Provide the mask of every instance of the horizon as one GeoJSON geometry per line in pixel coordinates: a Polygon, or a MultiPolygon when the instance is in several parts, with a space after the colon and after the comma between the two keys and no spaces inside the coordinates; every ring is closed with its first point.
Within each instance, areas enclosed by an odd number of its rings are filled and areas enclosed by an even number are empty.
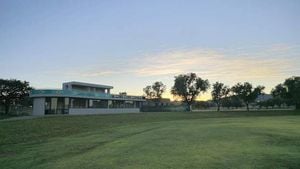
{"type": "MultiPolygon", "coordinates": [[[[126,92],[130,95],[142,95],[144,87],[160,80],[168,87],[163,97],[172,99],[170,90],[174,83],[174,76],[194,72],[200,77],[209,80],[210,84],[218,81],[230,86],[240,82],[251,82],[254,86],[261,85],[266,87],[265,92],[269,93],[272,88],[281,83],[287,78],[300,75],[300,1],[295,0],[261,1],[244,1],[230,0],[225,3],[220,1],[153,1],[149,2],[143,1],[46,1],[0,1],[0,54],[1,78],[8,79],[18,79],[28,81],[34,88],[61,88],[62,82],[73,81],[110,85],[114,86],[112,93],[126,92]]],[[[201,94],[198,100],[210,100],[210,90],[205,94],[201,94]]]]}

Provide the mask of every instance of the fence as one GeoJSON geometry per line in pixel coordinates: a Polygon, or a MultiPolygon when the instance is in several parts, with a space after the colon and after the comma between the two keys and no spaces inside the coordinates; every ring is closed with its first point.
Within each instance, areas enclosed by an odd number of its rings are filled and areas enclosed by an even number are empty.
{"type": "MultiPolygon", "coordinates": [[[[32,111],[32,107],[19,106],[13,105],[11,107],[10,105],[9,113],[7,114],[12,115],[31,115],[32,111]]],[[[4,106],[0,106],[0,114],[5,114],[5,110],[4,106]]]]}

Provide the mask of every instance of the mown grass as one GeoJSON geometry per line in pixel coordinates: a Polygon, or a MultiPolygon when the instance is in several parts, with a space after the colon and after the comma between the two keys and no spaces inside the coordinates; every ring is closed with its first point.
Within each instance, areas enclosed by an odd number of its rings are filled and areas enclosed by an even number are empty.
{"type": "Polygon", "coordinates": [[[152,168],[156,169],[163,168],[300,168],[300,111],[269,111],[267,112],[196,112],[191,113],[183,112],[127,114],[118,115],[76,116],[54,116],[28,120],[0,121],[0,168],[110,168],[152,168]]]}

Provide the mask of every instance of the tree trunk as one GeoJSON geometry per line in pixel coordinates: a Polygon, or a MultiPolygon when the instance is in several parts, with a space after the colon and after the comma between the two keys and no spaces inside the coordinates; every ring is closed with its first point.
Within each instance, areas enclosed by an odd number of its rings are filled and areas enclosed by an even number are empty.
{"type": "Polygon", "coordinates": [[[187,105],[187,111],[190,112],[192,111],[192,104],[188,102],[187,105]]]}
{"type": "Polygon", "coordinates": [[[247,111],[249,111],[249,103],[246,103],[247,111]]]}
{"type": "Polygon", "coordinates": [[[217,104],[217,111],[220,111],[220,104],[217,104]]]}
{"type": "Polygon", "coordinates": [[[299,110],[300,110],[300,103],[296,104],[296,109],[299,110]]]}
{"type": "Polygon", "coordinates": [[[4,107],[5,105],[5,114],[7,115],[9,113],[9,109],[10,105],[11,104],[5,103],[4,107]]]}

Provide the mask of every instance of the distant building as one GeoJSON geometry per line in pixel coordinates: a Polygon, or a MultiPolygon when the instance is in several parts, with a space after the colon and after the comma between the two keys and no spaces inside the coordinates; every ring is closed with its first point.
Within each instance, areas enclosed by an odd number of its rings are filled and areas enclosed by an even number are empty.
{"type": "Polygon", "coordinates": [[[130,96],[123,93],[118,95],[110,93],[110,90],[114,87],[112,86],[79,82],[75,82],[73,81],[71,82],[63,83],[63,90],[53,90],[49,89],[43,90],[32,90],[30,96],[33,100],[33,115],[61,114],[99,114],[122,113],[133,113],[140,112],[140,108],[145,100],[143,96],[130,96]]]}
{"type": "Polygon", "coordinates": [[[261,102],[266,101],[273,98],[274,97],[270,94],[263,94],[259,95],[256,99],[256,102],[261,102]]]}

